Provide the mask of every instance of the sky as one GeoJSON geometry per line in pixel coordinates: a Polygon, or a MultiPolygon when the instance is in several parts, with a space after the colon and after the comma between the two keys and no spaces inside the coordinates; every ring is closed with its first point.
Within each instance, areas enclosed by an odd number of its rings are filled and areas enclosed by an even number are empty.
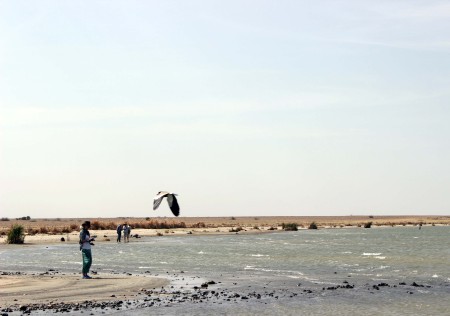
{"type": "Polygon", "coordinates": [[[152,210],[153,197],[161,189],[177,193],[182,216],[450,215],[450,3],[446,1],[366,1],[362,0],[272,1],[263,0],[191,1],[48,1],[0,0],[0,217],[69,217],[172,216],[166,203],[156,211],[152,210]]]}

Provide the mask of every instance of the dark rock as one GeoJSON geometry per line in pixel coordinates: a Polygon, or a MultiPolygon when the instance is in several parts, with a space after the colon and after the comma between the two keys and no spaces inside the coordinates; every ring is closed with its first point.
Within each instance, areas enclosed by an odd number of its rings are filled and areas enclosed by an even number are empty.
{"type": "Polygon", "coordinates": [[[420,285],[415,282],[414,281],[411,285],[411,286],[418,287],[424,287],[424,285],[420,285]]]}

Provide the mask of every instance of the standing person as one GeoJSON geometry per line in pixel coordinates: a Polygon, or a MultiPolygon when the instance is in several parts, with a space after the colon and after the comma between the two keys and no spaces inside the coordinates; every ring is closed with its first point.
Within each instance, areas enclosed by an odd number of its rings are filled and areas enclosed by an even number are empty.
{"type": "Polygon", "coordinates": [[[91,266],[92,264],[92,260],[91,245],[94,245],[90,242],[94,241],[94,239],[90,237],[90,234],[88,230],[90,227],[90,221],[85,221],[82,225],[82,229],[80,233],[79,244],[80,242],[80,249],[82,253],[82,269],[83,279],[91,279],[91,278],[88,274],[91,266]]]}
{"type": "Polygon", "coordinates": [[[123,225],[124,241],[125,242],[127,242],[128,236],[128,226],[126,223],[123,225]]]}
{"type": "Polygon", "coordinates": [[[117,242],[121,242],[122,229],[122,225],[120,223],[117,228],[117,236],[118,234],[117,238],[117,242]]]}
{"type": "Polygon", "coordinates": [[[131,234],[131,226],[127,225],[127,230],[128,228],[127,233],[127,239],[129,243],[129,239],[131,234]]]}

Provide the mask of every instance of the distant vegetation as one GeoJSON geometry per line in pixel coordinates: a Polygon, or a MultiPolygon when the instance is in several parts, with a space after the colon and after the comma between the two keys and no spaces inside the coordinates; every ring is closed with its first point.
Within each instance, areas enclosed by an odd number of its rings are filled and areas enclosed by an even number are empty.
{"type": "Polygon", "coordinates": [[[318,229],[318,227],[316,223],[314,222],[313,222],[309,225],[308,229],[318,229]]]}
{"type": "Polygon", "coordinates": [[[364,224],[364,228],[371,228],[372,224],[372,222],[368,222],[364,224]]]}
{"type": "Polygon", "coordinates": [[[1,221],[10,221],[10,219],[6,217],[2,217],[0,220],[1,221]]]}
{"type": "Polygon", "coordinates": [[[15,218],[18,220],[29,220],[32,218],[29,216],[23,216],[25,217],[15,218]]]}
{"type": "Polygon", "coordinates": [[[297,231],[298,229],[298,224],[296,223],[282,223],[282,229],[286,231],[297,231]]]}
{"type": "Polygon", "coordinates": [[[11,228],[9,232],[7,234],[7,243],[10,244],[23,244],[24,242],[25,235],[24,232],[24,228],[22,225],[14,224],[11,228]]]}

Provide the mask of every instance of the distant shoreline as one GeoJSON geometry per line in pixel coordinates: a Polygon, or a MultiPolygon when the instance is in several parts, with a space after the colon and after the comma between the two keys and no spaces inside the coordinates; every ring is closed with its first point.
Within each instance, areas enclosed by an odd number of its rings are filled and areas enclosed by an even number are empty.
{"type": "MultiPolygon", "coordinates": [[[[115,227],[120,224],[127,223],[132,226],[132,234],[140,237],[163,236],[197,235],[267,233],[282,230],[282,223],[294,223],[298,225],[298,229],[307,229],[312,222],[316,223],[319,229],[342,228],[363,228],[365,224],[370,222],[372,228],[378,227],[411,226],[433,226],[450,225],[450,216],[264,216],[262,217],[177,217],[139,218],[132,217],[124,218],[66,218],[18,220],[14,219],[0,221],[0,244],[6,243],[6,234],[12,225],[19,224],[26,229],[25,244],[37,244],[63,242],[74,243],[78,241],[79,225],[85,220],[89,220],[96,225],[98,229],[91,229],[91,235],[97,235],[97,242],[116,242],[116,234],[115,227]],[[153,226],[158,228],[148,228],[153,226]]],[[[131,243],[139,239],[131,238],[131,243]]]]}

